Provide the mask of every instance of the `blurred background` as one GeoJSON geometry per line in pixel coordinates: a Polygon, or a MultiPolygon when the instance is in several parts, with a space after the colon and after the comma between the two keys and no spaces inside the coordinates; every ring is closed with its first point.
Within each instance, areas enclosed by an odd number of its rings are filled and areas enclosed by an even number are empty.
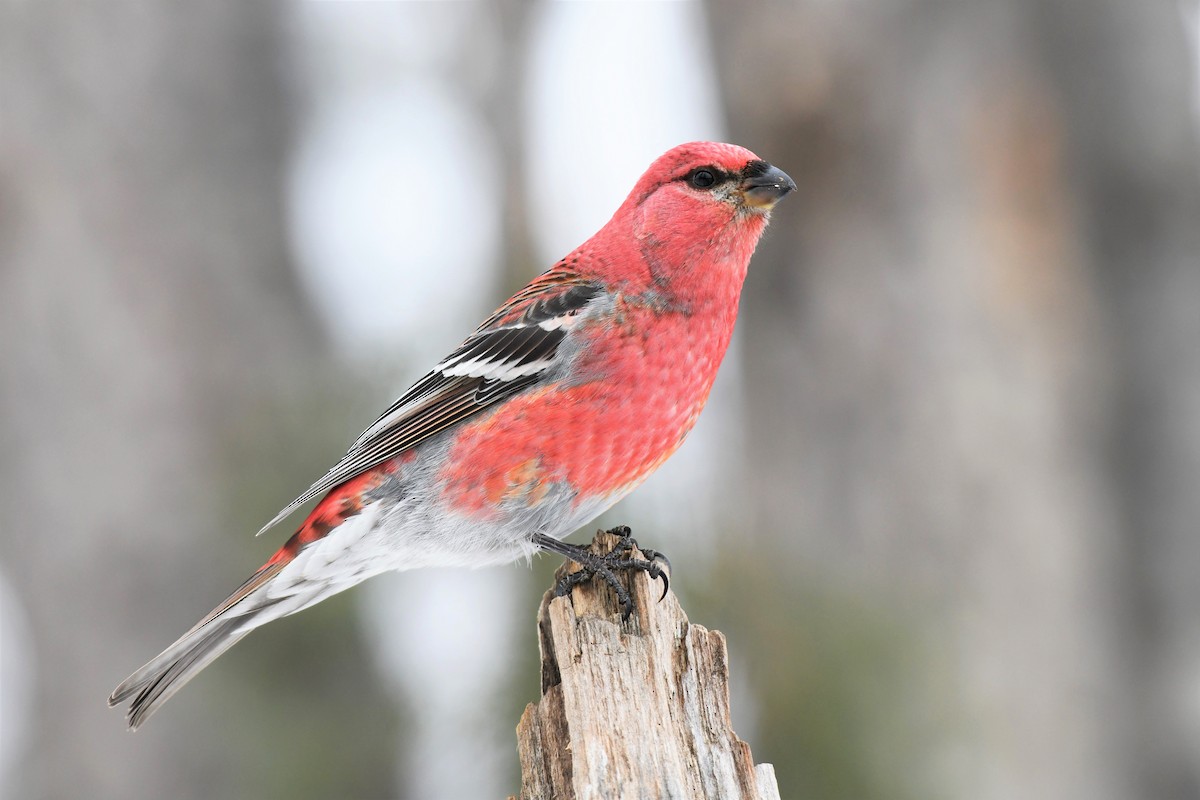
{"type": "Polygon", "coordinates": [[[602,522],[622,522],[673,559],[673,582],[692,620],[729,636],[736,730],[777,772],[785,798],[1200,798],[1200,3],[1111,0],[890,0],[634,3],[85,3],[8,0],[0,24],[0,791],[5,798],[499,798],[518,790],[513,726],[539,690],[534,612],[558,559],[482,571],[391,575],[258,632],[203,674],[136,736],[104,704],[111,687],[195,622],[272,553],[288,533],[251,534],[336,459],[379,411],[511,292],[599,228],[655,155],[684,140],[739,142],[792,174],[800,190],[779,208],[751,268],[734,345],[704,419],[677,457],[602,522]]]}

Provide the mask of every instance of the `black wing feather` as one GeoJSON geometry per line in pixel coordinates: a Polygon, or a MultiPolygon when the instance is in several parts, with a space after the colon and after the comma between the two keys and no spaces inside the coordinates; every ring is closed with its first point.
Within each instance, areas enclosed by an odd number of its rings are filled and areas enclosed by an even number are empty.
{"type": "Polygon", "coordinates": [[[558,348],[567,333],[565,326],[541,324],[577,314],[602,293],[602,287],[570,275],[550,277],[549,273],[516,295],[468,339],[392,404],[352,445],[344,457],[321,478],[280,512],[258,532],[263,533],[308,501],[363,472],[390,459],[446,429],[532,386],[546,370],[554,366],[558,348]],[[482,375],[454,374],[455,370],[474,360],[482,375]],[[514,313],[527,303],[523,313],[514,313]]]}

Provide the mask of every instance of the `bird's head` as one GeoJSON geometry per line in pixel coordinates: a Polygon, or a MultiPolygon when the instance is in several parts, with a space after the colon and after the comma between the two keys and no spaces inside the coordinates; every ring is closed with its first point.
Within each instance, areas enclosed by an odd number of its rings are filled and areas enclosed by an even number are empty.
{"type": "Polygon", "coordinates": [[[739,145],[714,142],[691,142],[666,151],[647,169],[625,202],[624,211],[632,212],[637,206],[660,222],[663,211],[685,223],[691,219],[717,224],[733,221],[762,222],[780,199],[796,189],[796,183],[785,173],[739,145]]]}
{"type": "Polygon", "coordinates": [[[727,143],[694,142],[674,147],[652,163],[609,224],[612,234],[631,235],[656,282],[701,272],[712,278],[719,263],[732,268],[719,271],[733,274],[738,288],[752,252],[766,225],[770,211],[779,200],[797,187],[790,177],[745,148],[727,143]]]}
{"type": "Polygon", "coordinates": [[[724,216],[765,217],[777,202],[797,187],[789,176],[743,147],[730,144],[710,142],[693,142],[675,147],[658,158],[643,175],[626,204],[666,206],[679,215],[724,216]]]}
{"type": "Polygon", "coordinates": [[[745,250],[746,260],[766,225],[770,211],[777,202],[797,187],[789,176],[743,147],[725,143],[693,142],[675,147],[658,158],[642,176],[617,215],[631,223],[636,236],[666,242],[691,243],[693,247],[723,243],[737,250],[745,250]]]}

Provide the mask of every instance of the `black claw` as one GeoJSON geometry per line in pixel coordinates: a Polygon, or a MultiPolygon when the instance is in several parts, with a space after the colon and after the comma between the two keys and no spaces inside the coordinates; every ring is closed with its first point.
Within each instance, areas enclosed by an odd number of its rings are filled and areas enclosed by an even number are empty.
{"type": "Polygon", "coordinates": [[[663,589],[659,602],[665,598],[669,590],[669,576],[657,562],[662,561],[670,570],[670,561],[663,555],[651,549],[640,550],[648,559],[633,558],[630,554],[637,545],[628,526],[619,526],[608,531],[621,539],[609,554],[600,556],[583,547],[565,543],[535,535],[535,542],[544,548],[556,552],[581,565],[581,570],[563,576],[555,585],[555,595],[560,597],[569,594],[574,587],[598,576],[613,589],[622,608],[622,621],[628,620],[632,613],[633,607],[632,599],[628,591],[616,576],[615,571],[624,570],[643,570],[653,579],[662,579],[663,589]]]}
{"type": "Polygon", "coordinates": [[[646,570],[652,578],[661,579],[663,583],[663,590],[658,602],[660,602],[665,598],[669,590],[669,573],[671,566],[669,559],[663,553],[650,549],[641,550],[652,564],[658,561],[662,561],[666,566],[666,571],[654,564],[654,570],[646,570]]]}

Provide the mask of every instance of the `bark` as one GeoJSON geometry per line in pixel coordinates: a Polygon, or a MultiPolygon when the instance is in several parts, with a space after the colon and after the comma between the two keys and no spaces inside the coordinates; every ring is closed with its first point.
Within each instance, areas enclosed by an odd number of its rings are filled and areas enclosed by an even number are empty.
{"type": "MultiPolygon", "coordinates": [[[[624,622],[614,590],[595,580],[576,587],[570,597],[556,597],[552,588],[544,595],[538,618],[542,658],[542,700],[527,707],[517,728],[522,775],[522,800],[565,800],[583,798],[779,798],[772,765],[754,765],[749,746],[734,733],[730,720],[728,659],[724,635],[690,623],[672,592],[659,602],[659,586],[643,572],[621,575],[634,600],[634,613],[624,622]]],[[[612,534],[598,533],[592,544],[593,553],[609,552],[617,540],[612,534]]]]}

